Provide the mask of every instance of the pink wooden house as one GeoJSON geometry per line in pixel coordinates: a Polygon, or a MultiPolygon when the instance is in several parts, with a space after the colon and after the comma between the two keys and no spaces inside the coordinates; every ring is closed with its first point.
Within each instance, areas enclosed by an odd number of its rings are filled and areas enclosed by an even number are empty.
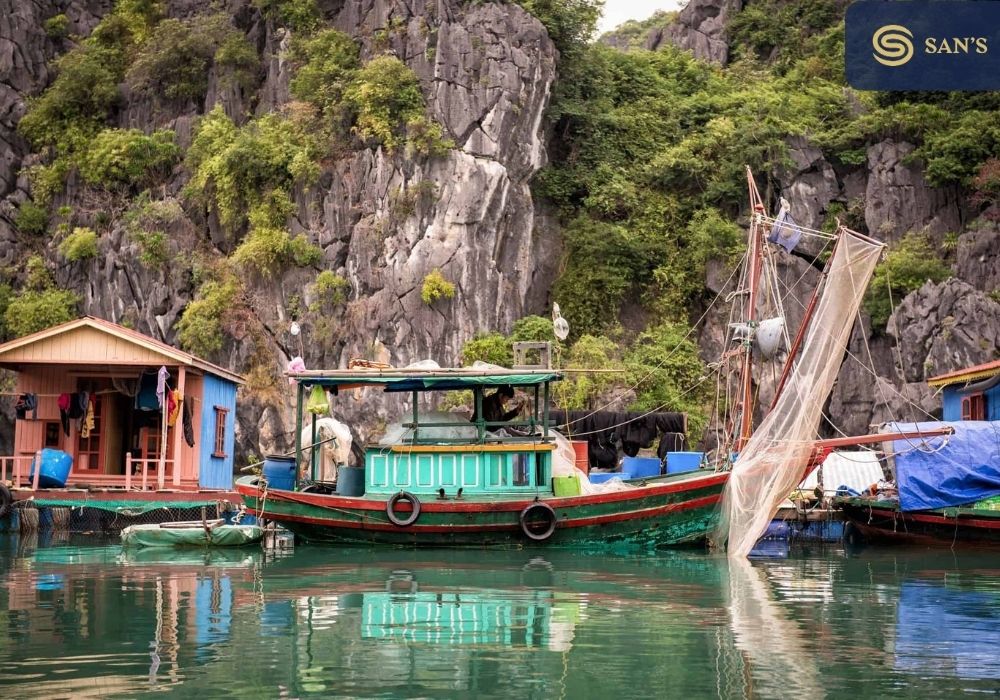
{"type": "Polygon", "coordinates": [[[45,447],[69,453],[73,461],[67,486],[84,485],[138,489],[228,489],[232,485],[236,395],[242,376],[125,327],[92,317],[84,317],[0,345],[0,367],[16,372],[16,395],[33,395],[37,408],[16,419],[13,455],[0,457],[0,476],[27,487],[30,462],[45,447]],[[164,416],[155,395],[158,370],[167,368],[166,386],[180,399],[173,415],[164,416]],[[73,400],[79,405],[84,391],[93,419],[73,415],[73,400]]]}

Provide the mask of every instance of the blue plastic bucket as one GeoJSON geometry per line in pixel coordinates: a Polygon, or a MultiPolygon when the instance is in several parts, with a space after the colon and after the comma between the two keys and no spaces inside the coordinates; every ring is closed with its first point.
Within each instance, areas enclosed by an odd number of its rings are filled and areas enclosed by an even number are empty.
{"type": "Polygon", "coordinates": [[[340,466],[338,470],[337,475],[337,494],[343,496],[358,497],[364,495],[365,491],[365,473],[363,467],[340,466]]]}
{"type": "Polygon", "coordinates": [[[265,458],[263,469],[263,475],[267,483],[269,489],[290,491],[294,489],[295,485],[295,471],[296,459],[289,457],[272,455],[265,458]]]}
{"type": "Polygon", "coordinates": [[[641,478],[657,476],[661,475],[661,465],[658,458],[638,457],[631,457],[625,456],[622,465],[623,478],[641,478]]]}
{"type": "MultiPolygon", "coordinates": [[[[41,450],[41,465],[39,470],[38,485],[42,488],[64,488],[71,470],[73,460],[70,455],[62,451],[49,448],[41,450]]],[[[36,466],[37,457],[32,462],[29,474],[29,481],[33,482],[36,466]]]]}
{"type": "Polygon", "coordinates": [[[668,452],[666,456],[666,470],[668,474],[674,474],[687,472],[697,470],[703,461],[704,453],[700,452],[668,452]]]}

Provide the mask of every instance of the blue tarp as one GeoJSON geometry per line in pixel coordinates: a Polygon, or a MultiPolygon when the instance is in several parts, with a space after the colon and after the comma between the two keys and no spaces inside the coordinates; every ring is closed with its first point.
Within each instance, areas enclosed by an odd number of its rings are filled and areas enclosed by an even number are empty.
{"type": "Polygon", "coordinates": [[[911,432],[937,429],[947,425],[955,430],[954,435],[916,440],[898,440],[894,442],[896,478],[901,510],[910,511],[965,505],[986,498],[1000,494],[1000,421],[964,421],[960,422],[890,423],[886,432],[911,432]]]}

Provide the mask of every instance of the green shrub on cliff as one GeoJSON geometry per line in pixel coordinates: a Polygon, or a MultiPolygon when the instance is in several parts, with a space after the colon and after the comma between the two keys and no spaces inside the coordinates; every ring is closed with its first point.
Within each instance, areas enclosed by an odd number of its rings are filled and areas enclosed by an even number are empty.
{"type": "Polygon", "coordinates": [[[197,126],[193,142],[186,155],[186,165],[193,173],[186,189],[187,194],[215,207],[222,225],[234,232],[246,222],[246,212],[262,201],[271,191],[282,191],[286,196],[294,184],[311,182],[319,173],[317,161],[319,152],[315,136],[297,122],[278,114],[269,114],[238,128],[219,105],[202,118],[197,126]]]}
{"type": "Polygon", "coordinates": [[[943,262],[927,237],[918,233],[909,233],[889,249],[884,260],[877,266],[863,305],[871,318],[873,329],[884,330],[893,310],[909,293],[918,289],[927,281],[940,282],[950,276],[950,268],[943,262]]]}
{"type": "Polygon", "coordinates": [[[304,38],[298,36],[293,39],[291,55],[296,65],[290,84],[291,95],[318,106],[329,118],[337,118],[344,105],[344,96],[358,69],[358,48],[354,41],[344,33],[330,28],[304,38]]]}
{"type": "Polygon", "coordinates": [[[199,289],[195,299],[188,304],[176,325],[178,341],[184,349],[202,357],[208,357],[222,348],[225,317],[233,312],[241,292],[241,285],[234,276],[225,275],[220,279],[206,281],[199,289]]]}
{"type": "Polygon", "coordinates": [[[180,155],[180,150],[174,141],[174,132],[169,130],[157,131],[148,136],[136,129],[104,129],[93,138],[86,149],[79,157],[79,171],[82,178],[90,184],[108,188],[119,186],[148,186],[169,174],[180,155]]]}
{"type": "Polygon", "coordinates": [[[201,98],[207,89],[209,69],[219,46],[231,36],[242,38],[231,26],[228,16],[219,14],[197,16],[183,20],[171,18],[160,21],[154,33],[140,47],[126,74],[125,79],[133,91],[153,95],[158,99],[177,100],[181,101],[201,98]]]}
{"type": "Polygon", "coordinates": [[[359,70],[354,80],[345,93],[346,98],[357,114],[355,130],[362,139],[376,141],[392,151],[402,144],[406,125],[411,121],[424,116],[424,100],[417,77],[409,67],[394,56],[384,55],[372,59],[359,70]]]}
{"type": "Polygon", "coordinates": [[[75,262],[96,257],[98,253],[98,236],[92,229],[84,227],[77,227],[61,241],[58,247],[60,253],[68,262],[75,262]]]}
{"type": "Polygon", "coordinates": [[[428,273],[424,278],[421,290],[421,298],[425,304],[431,305],[441,299],[452,299],[455,295],[455,285],[446,279],[439,269],[435,269],[428,273]]]}
{"type": "Polygon", "coordinates": [[[31,201],[25,201],[19,206],[17,214],[14,220],[14,225],[18,231],[31,235],[39,235],[45,232],[48,224],[48,214],[46,209],[31,201]]]}

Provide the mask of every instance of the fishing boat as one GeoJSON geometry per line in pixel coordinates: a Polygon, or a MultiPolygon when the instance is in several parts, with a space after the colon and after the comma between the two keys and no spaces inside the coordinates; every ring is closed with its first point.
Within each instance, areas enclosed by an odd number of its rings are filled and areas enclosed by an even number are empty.
{"type": "Polygon", "coordinates": [[[930,545],[993,544],[1000,543],[1000,421],[957,421],[895,425],[891,428],[915,433],[943,428],[950,431],[949,435],[928,438],[919,442],[894,440],[884,447],[892,480],[882,488],[866,495],[840,498],[838,504],[856,536],[868,541],[891,541],[930,545]]]}
{"type": "Polygon", "coordinates": [[[150,548],[173,547],[237,547],[259,543],[263,539],[264,529],[258,525],[228,524],[221,520],[214,520],[132,525],[122,530],[121,535],[123,547],[145,547],[150,548]]]}
{"type": "MultiPolygon", "coordinates": [[[[574,475],[572,454],[563,438],[551,430],[549,413],[551,385],[563,379],[563,373],[549,369],[376,367],[288,372],[297,387],[296,464],[301,464],[304,392],[342,394],[348,389],[375,388],[388,393],[409,393],[413,414],[393,438],[365,448],[361,466],[341,467],[335,492],[297,477],[292,487],[277,488],[259,475],[237,479],[236,489],[251,512],[280,524],[309,541],[422,546],[535,546],[587,548],[612,545],[656,547],[702,542],[718,525],[723,493],[735,455],[752,473],[778,466],[793,478],[778,499],[784,499],[800,478],[835,446],[861,444],[872,436],[828,441],[815,440],[822,405],[836,376],[857,309],[883,244],[841,226],[829,239],[837,241],[793,343],[785,334],[783,317],[768,318],[767,291],[777,292],[769,243],[788,248],[788,239],[802,235],[785,213],[769,218],[748,168],[751,215],[747,251],[735,289],[727,295],[734,302],[725,356],[716,367],[727,374],[723,403],[731,413],[717,423],[721,425],[714,463],[688,473],[650,477],[600,488],[574,475]],[[752,374],[754,359],[772,359],[783,339],[788,350],[774,402],[757,435],[752,431],[757,393],[752,374]],[[471,390],[477,419],[459,423],[421,420],[417,408],[427,392],[471,390]],[[526,421],[488,422],[482,418],[485,394],[505,386],[534,395],[530,416],[526,421]]],[[[742,502],[736,511],[743,514],[757,505],[742,502]]],[[[772,516],[765,515],[759,537],[772,516]]]]}

